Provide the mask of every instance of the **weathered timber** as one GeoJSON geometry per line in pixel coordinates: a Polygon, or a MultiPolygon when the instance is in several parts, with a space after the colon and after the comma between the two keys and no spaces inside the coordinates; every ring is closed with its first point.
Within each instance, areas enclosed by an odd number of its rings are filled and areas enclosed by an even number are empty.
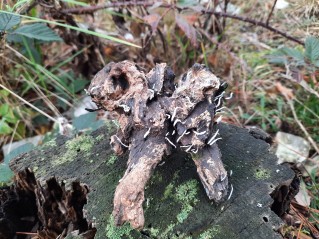
{"type": "Polygon", "coordinates": [[[144,200],[144,189],[154,170],[164,157],[173,153],[177,150],[186,152],[192,155],[198,173],[207,195],[210,199],[218,203],[224,200],[228,191],[228,176],[221,159],[219,149],[215,142],[221,139],[215,126],[222,118],[216,116],[223,110],[222,105],[227,84],[214,75],[205,65],[195,64],[179,79],[178,83],[174,84],[175,74],[165,63],[157,64],[148,74],[141,70],[135,63],[128,61],[124,61],[116,63],[111,62],[95,75],[87,91],[93,101],[99,108],[111,112],[118,121],[120,126],[116,134],[111,137],[111,143],[116,154],[121,156],[127,149],[129,152],[128,167],[115,192],[113,214],[117,226],[129,221],[133,228],[143,228],[145,219],[142,204],[144,200]]]}
{"type": "Polygon", "coordinates": [[[88,135],[83,135],[70,140],[61,136],[35,150],[18,157],[10,164],[16,174],[22,171],[27,167],[35,171],[35,177],[42,185],[54,175],[59,182],[64,181],[67,189],[71,187],[72,183],[76,181],[86,184],[89,189],[88,200],[85,209],[88,221],[94,223],[97,229],[95,238],[109,238],[113,239],[128,238],[216,238],[220,239],[239,238],[282,238],[275,230],[279,227],[282,221],[270,208],[274,200],[269,195],[280,183],[294,178],[294,172],[286,166],[276,164],[277,158],[269,152],[269,146],[266,142],[251,135],[248,130],[229,125],[220,124],[218,127],[223,140],[218,142],[225,167],[229,176],[232,171],[229,181],[233,186],[233,193],[229,200],[216,204],[209,200],[201,183],[192,159],[186,153],[178,152],[164,159],[164,164],[157,167],[146,186],[144,203],[145,226],[142,231],[133,230],[127,223],[118,228],[114,226],[114,220],[112,216],[114,193],[119,181],[126,171],[128,155],[126,154],[116,158],[110,147],[110,133],[106,126],[88,135]]]}

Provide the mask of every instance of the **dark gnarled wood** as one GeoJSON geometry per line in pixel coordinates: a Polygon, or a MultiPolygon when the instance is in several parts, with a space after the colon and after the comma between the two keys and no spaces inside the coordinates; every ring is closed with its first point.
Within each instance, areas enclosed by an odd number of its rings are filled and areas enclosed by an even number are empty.
{"type": "Polygon", "coordinates": [[[227,173],[224,168],[216,141],[220,139],[214,125],[215,116],[222,110],[222,104],[225,86],[209,69],[202,65],[195,64],[178,82],[176,87],[174,83],[175,75],[165,63],[159,64],[147,74],[142,71],[134,63],[127,61],[116,63],[110,63],[106,66],[94,77],[88,90],[89,94],[98,107],[115,113],[120,125],[117,135],[111,137],[114,151],[119,155],[123,153],[128,149],[130,151],[127,170],[116,190],[114,200],[114,215],[116,224],[121,225],[128,220],[134,228],[144,228],[144,217],[142,205],[144,198],[144,188],[153,171],[164,155],[169,155],[176,149],[182,150],[193,155],[197,171],[209,198],[217,202],[223,201],[227,193],[228,185],[227,173]]]}

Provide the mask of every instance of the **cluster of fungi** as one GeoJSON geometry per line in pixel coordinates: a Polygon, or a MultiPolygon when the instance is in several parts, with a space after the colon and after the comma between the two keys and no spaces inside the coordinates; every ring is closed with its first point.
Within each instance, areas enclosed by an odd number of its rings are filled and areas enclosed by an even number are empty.
{"type": "Polygon", "coordinates": [[[96,75],[91,82],[88,93],[99,109],[103,109],[114,113],[120,126],[117,133],[111,137],[111,144],[116,154],[120,155],[129,150],[129,157],[125,174],[119,182],[115,192],[113,214],[116,225],[122,225],[125,221],[130,222],[131,226],[138,229],[144,227],[144,216],[142,204],[144,200],[144,189],[155,168],[161,161],[165,155],[170,155],[175,150],[181,150],[191,154],[201,181],[209,199],[219,202],[226,197],[228,190],[228,180],[227,173],[221,160],[221,155],[216,141],[220,139],[218,130],[215,125],[221,121],[222,105],[227,84],[216,77],[209,69],[202,65],[196,64],[185,73],[179,81],[175,81],[175,74],[165,63],[157,64],[150,72],[146,73],[134,63],[129,61],[124,61],[117,63],[109,63],[100,71],[96,75]]]}

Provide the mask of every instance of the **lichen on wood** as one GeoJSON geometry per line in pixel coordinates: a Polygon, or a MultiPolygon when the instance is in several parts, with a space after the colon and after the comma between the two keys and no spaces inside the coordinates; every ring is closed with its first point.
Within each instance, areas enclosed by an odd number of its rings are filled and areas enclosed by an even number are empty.
{"type": "Polygon", "coordinates": [[[144,213],[142,205],[144,198],[144,189],[155,168],[161,161],[163,157],[169,155],[175,150],[182,150],[192,155],[200,179],[208,197],[216,202],[220,202],[226,197],[228,190],[228,180],[227,173],[221,160],[221,155],[216,142],[222,138],[218,137],[219,132],[214,125],[220,121],[219,115],[223,109],[222,105],[225,92],[226,84],[216,77],[209,69],[202,65],[196,64],[185,73],[177,83],[175,83],[175,76],[172,70],[164,63],[158,64],[148,73],[143,72],[136,64],[127,61],[116,63],[109,63],[94,77],[88,90],[89,95],[99,108],[112,112],[119,122],[120,127],[116,135],[111,136],[111,144],[116,154],[120,155],[129,150],[129,157],[126,170],[115,191],[113,213],[116,225],[121,225],[127,221],[135,228],[142,228],[144,224],[144,213]]]}

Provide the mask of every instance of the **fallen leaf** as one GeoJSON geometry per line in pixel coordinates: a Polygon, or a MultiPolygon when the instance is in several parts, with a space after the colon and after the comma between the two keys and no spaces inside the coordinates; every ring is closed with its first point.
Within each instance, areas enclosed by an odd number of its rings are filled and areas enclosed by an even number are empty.
{"type": "Polygon", "coordinates": [[[193,46],[197,47],[197,37],[196,30],[193,26],[189,24],[185,18],[181,15],[180,14],[176,14],[175,17],[176,23],[178,26],[185,34],[189,39],[193,46]]]}
{"type": "Polygon", "coordinates": [[[152,32],[155,32],[157,29],[157,27],[161,18],[161,16],[159,14],[155,13],[153,14],[151,14],[143,17],[143,20],[148,24],[151,26],[152,32]]]}
{"type": "Polygon", "coordinates": [[[284,86],[279,82],[277,82],[276,85],[276,89],[286,98],[290,100],[294,98],[294,95],[292,89],[290,89],[284,86]]]}
{"type": "Polygon", "coordinates": [[[299,191],[295,197],[295,199],[297,202],[299,204],[306,207],[309,207],[311,200],[311,199],[306,188],[306,186],[303,180],[300,182],[300,186],[299,191]]]}
{"type": "Polygon", "coordinates": [[[189,15],[184,15],[184,17],[187,21],[188,23],[192,25],[193,24],[198,20],[199,16],[199,14],[193,14],[189,15]]]}

